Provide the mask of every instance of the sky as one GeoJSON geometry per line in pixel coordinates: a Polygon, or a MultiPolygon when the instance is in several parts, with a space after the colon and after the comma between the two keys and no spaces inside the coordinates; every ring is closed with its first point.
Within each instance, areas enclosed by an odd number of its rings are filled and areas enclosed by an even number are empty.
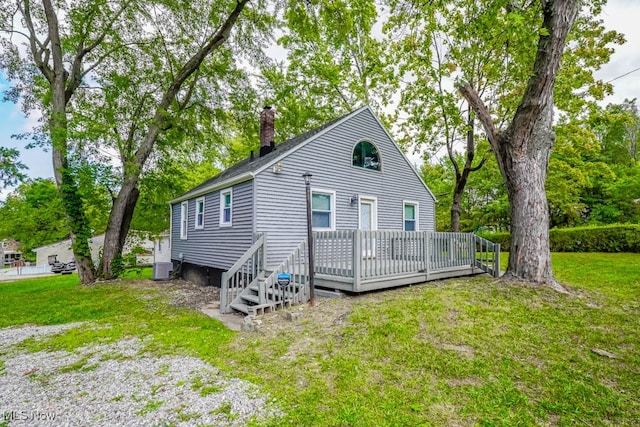
{"type": "MultiPolygon", "coordinates": [[[[640,98],[640,27],[637,22],[640,17],[640,0],[610,0],[604,8],[601,17],[608,29],[613,29],[625,35],[627,42],[621,46],[617,46],[611,61],[595,74],[596,78],[611,82],[614,86],[614,94],[606,98],[602,103],[621,103],[625,99],[640,98]]],[[[24,149],[26,142],[12,139],[12,135],[29,131],[38,118],[37,114],[26,117],[15,104],[8,102],[2,102],[0,97],[0,145],[4,147],[14,147],[21,150],[20,161],[30,168],[25,172],[32,178],[40,177],[45,178],[53,177],[53,170],[50,151],[45,152],[42,148],[24,149]]],[[[0,94],[8,88],[8,82],[0,72],[0,94]]],[[[0,190],[0,200],[4,200],[11,189],[0,190]]]]}

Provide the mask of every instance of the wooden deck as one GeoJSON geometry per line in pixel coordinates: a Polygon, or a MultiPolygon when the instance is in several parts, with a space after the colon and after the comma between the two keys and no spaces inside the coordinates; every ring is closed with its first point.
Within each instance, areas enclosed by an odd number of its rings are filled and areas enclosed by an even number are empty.
{"type": "Polygon", "coordinates": [[[499,246],[469,233],[340,230],[314,233],[316,286],[355,292],[360,292],[393,287],[445,278],[476,274],[486,272],[495,276],[499,270],[499,246]]]}
{"type": "MultiPolygon", "coordinates": [[[[499,277],[499,266],[500,246],[469,233],[340,230],[332,231],[314,232],[315,286],[325,288],[358,293],[452,277],[471,275],[484,272],[499,277]]],[[[308,248],[304,240],[281,265],[271,268],[265,267],[266,255],[265,237],[261,234],[248,252],[228,271],[223,273],[221,288],[221,309],[222,313],[237,310],[251,315],[274,308],[307,302],[309,298],[309,281],[308,248]],[[277,280],[278,274],[287,272],[291,275],[291,282],[285,289],[279,286],[277,280]]]]}

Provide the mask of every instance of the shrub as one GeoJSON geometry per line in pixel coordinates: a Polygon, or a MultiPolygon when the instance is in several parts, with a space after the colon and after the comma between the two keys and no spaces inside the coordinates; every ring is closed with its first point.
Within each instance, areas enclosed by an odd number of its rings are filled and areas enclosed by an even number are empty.
{"type": "MultiPolygon", "coordinates": [[[[552,252],[627,252],[640,253],[640,225],[634,224],[616,224],[604,226],[593,226],[550,229],[550,247],[552,252]]],[[[500,243],[502,251],[509,252],[510,234],[506,232],[493,233],[483,232],[478,235],[496,243],[500,243]]]]}

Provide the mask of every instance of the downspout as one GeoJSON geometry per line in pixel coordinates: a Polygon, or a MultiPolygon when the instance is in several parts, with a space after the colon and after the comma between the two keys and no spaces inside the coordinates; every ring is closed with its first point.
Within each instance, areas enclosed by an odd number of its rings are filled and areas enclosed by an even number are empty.
{"type": "Polygon", "coordinates": [[[172,236],[173,228],[172,223],[173,225],[172,216],[172,205],[170,202],[168,205],[169,207],[170,215],[169,240],[170,260],[174,259],[173,258],[172,247],[172,236]]]}

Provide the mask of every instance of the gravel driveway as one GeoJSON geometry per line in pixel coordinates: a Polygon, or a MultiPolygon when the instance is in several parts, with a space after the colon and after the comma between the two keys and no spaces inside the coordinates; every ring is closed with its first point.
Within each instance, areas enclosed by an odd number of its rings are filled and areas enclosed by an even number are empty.
{"type": "Polygon", "coordinates": [[[253,417],[265,418],[281,415],[276,403],[250,383],[238,379],[223,377],[216,368],[195,357],[171,356],[158,357],[139,353],[143,343],[137,337],[107,345],[96,345],[76,349],[72,352],[62,351],[42,351],[35,353],[24,352],[13,346],[31,337],[37,338],[60,333],[68,329],[92,326],[80,323],[54,326],[34,326],[0,329],[0,425],[19,426],[157,426],[171,425],[182,426],[208,425],[221,426],[244,426],[253,417]]]}

